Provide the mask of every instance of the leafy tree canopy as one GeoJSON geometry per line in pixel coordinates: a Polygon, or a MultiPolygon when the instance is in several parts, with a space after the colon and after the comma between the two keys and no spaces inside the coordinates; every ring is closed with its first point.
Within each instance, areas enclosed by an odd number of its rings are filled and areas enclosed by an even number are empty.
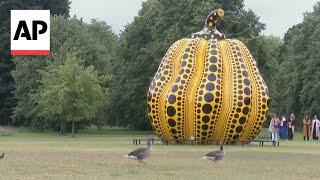
{"type": "MultiPolygon", "coordinates": [[[[112,82],[111,97],[111,103],[113,106],[109,110],[110,114],[109,123],[123,125],[143,129],[151,128],[146,116],[146,94],[149,85],[161,59],[171,44],[180,39],[188,37],[193,33],[201,30],[205,19],[210,12],[215,9],[220,8],[224,9],[225,15],[218,23],[218,30],[223,33],[229,38],[235,38],[243,40],[250,47],[258,45],[260,49],[252,50],[254,54],[267,53],[270,58],[279,47],[279,40],[274,38],[259,37],[259,33],[264,29],[265,25],[261,23],[253,11],[244,9],[243,0],[232,1],[228,0],[209,1],[201,0],[187,0],[183,1],[175,0],[170,1],[164,0],[149,0],[144,2],[138,16],[134,20],[131,24],[127,25],[125,29],[121,34],[120,43],[116,50],[117,56],[112,63],[114,77],[112,82]],[[267,49],[264,48],[264,43],[271,43],[267,49]]],[[[258,63],[261,67],[272,68],[270,67],[274,58],[270,61],[262,54],[257,59],[258,63]]]]}
{"type": "Polygon", "coordinates": [[[106,25],[105,23],[93,20],[92,24],[86,24],[74,18],[69,20],[61,16],[53,16],[51,19],[51,52],[50,56],[16,56],[14,60],[16,67],[12,74],[15,81],[15,90],[14,94],[19,103],[15,108],[13,117],[15,122],[19,124],[23,124],[27,125],[34,124],[39,121],[39,117],[35,108],[35,103],[30,98],[30,94],[34,94],[40,85],[39,81],[43,78],[39,71],[45,69],[47,66],[52,64],[56,66],[63,65],[65,61],[72,54],[80,65],[85,67],[94,66],[99,75],[106,75],[110,76],[110,65],[111,53],[114,48],[114,44],[117,38],[112,32],[110,26],[106,25]]]}
{"type": "Polygon", "coordinates": [[[44,70],[40,70],[41,78],[39,87],[35,93],[31,95],[31,99],[35,104],[32,112],[41,119],[49,120],[56,119],[51,117],[58,117],[67,121],[73,121],[72,129],[72,133],[74,133],[74,121],[79,121],[88,120],[94,118],[100,109],[105,105],[108,94],[108,89],[104,86],[109,79],[109,76],[99,76],[97,71],[95,71],[93,66],[85,68],[77,63],[76,57],[68,54],[64,64],[57,66],[52,65],[44,70]]]}
{"type": "Polygon", "coordinates": [[[72,3],[68,0],[5,0],[0,0],[0,56],[0,112],[0,124],[8,124],[12,123],[10,116],[12,115],[12,108],[16,105],[16,101],[13,97],[14,85],[14,81],[11,75],[11,71],[15,68],[10,53],[10,10],[18,9],[33,10],[40,10],[45,9],[50,11],[52,15],[62,15],[69,18],[70,3],[72,3]]]}
{"type": "Polygon", "coordinates": [[[295,112],[297,117],[300,119],[307,114],[312,116],[315,115],[319,115],[320,111],[320,99],[319,95],[320,87],[320,54],[319,50],[320,42],[319,30],[320,26],[320,3],[318,2],[314,7],[313,12],[305,13],[303,22],[289,29],[284,38],[284,43],[281,49],[279,72],[276,81],[275,80],[276,92],[273,105],[273,110],[282,113],[286,113],[295,112]]]}

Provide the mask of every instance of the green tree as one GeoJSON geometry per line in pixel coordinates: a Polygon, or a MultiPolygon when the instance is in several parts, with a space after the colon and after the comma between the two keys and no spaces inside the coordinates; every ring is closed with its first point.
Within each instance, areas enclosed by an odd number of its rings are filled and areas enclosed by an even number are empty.
{"type": "Polygon", "coordinates": [[[94,71],[93,65],[85,69],[85,68],[77,63],[75,56],[67,55],[67,59],[63,65],[56,66],[54,65],[50,66],[45,70],[40,71],[42,78],[39,83],[41,84],[35,93],[31,95],[31,98],[36,104],[34,109],[37,115],[42,119],[53,119],[48,117],[58,117],[70,122],[72,122],[72,134],[74,137],[75,121],[81,121],[88,120],[95,117],[100,108],[105,105],[108,94],[108,90],[105,86],[108,76],[99,76],[97,71],[94,71]]]}
{"type": "MultiPolygon", "coordinates": [[[[113,75],[111,94],[111,102],[112,106],[109,109],[110,114],[109,123],[127,126],[142,129],[149,129],[150,125],[146,115],[146,95],[149,85],[161,59],[170,45],[179,39],[189,37],[193,32],[197,32],[201,30],[203,26],[204,20],[211,11],[221,7],[225,12],[225,17],[221,19],[218,24],[218,29],[222,32],[226,34],[228,38],[237,38],[243,40],[253,39],[258,36],[265,25],[259,22],[259,18],[250,10],[248,11],[244,9],[243,0],[232,1],[228,0],[209,1],[201,0],[187,0],[183,1],[175,0],[170,1],[162,0],[149,0],[144,2],[139,14],[131,24],[127,25],[121,36],[119,45],[116,50],[117,56],[112,63],[113,67],[113,75]]],[[[261,39],[265,42],[269,39],[261,39]]],[[[265,64],[260,65],[265,67],[265,64]]]]}
{"type": "Polygon", "coordinates": [[[303,22],[289,29],[284,38],[284,44],[281,50],[281,63],[279,67],[279,73],[276,80],[277,93],[275,95],[275,101],[273,104],[273,109],[277,110],[281,113],[287,113],[294,112],[299,120],[297,121],[301,127],[301,120],[304,115],[308,114],[312,116],[320,114],[320,99],[319,95],[320,85],[320,60],[319,62],[320,54],[319,50],[320,42],[319,30],[320,18],[320,1],[314,7],[313,12],[305,13],[303,22]]]}
{"type": "MultiPolygon", "coordinates": [[[[50,56],[18,56],[13,58],[17,69],[12,72],[15,83],[15,89],[14,93],[15,97],[18,101],[18,105],[14,108],[13,117],[15,123],[27,125],[31,125],[38,129],[42,129],[48,127],[58,127],[63,118],[55,117],[57,121],[51,120],[46,124],[38,122],[45,122],[45,120],[40,118],[35,110],[34,103],[30,98],[30,94],[32,94],[37,90],[40,85],[41,75],[38,70],[44,70],[49,64],[62,65],[67,58],[69,54],[73,54],[76,58],[77,62],[85,67],[94,66],[99,75],[110,75],[110,59],[112,58],[111,53],[113,50],[117,39],[116,35],[112,32],[110,27],[105,23],[94,20],[91,24],[86,24],[74,18],[72,19],[67,19],[62,16],[53,16],[51,19],[51,52],[50,56]]],[[[94,118],[95,122],[103,123],[103,117],[99,118],[94,118]]]]}
{"type": "Polygon", "coordinates": [[[303,85],[299,95],[300,95],[300,102],[304,105],[302,109],[303,114],[319,115],[320,111],[320,96],[319,98],[320,86],[320,53],[319,49],[320,45],[320,24],[319,26],[320,20],[320,1],[314,7],[314,11],[306,14],[303,22],[304,26],[301,29],[301,35],[297,40],[297,45],[300,51],[296,50],[296,54],[301,54],[303,58],[298,60],[303,62],[302,68],[300,69],[302,77],[301,76],[303,85]]]}
{"type": "Polygon", "coordinates": [[[12,61],[12,57],[10,54],[10,10],[19,9],[31,10],[40,9],[49,9],[52,15],[61,15],[69,17],[70,1],[68,0],[60,0],[56,1],[48,0],[0,0],[0,55],[0,110],[0,124],[8,124],[12,123],[11,118],[12,113],[12,109],[17,103],[13,96],[14,86],[14,81],[11,75],[11,71],[15,68],[14,64],[12,61]]]}
{"type": "Polygon", "coordinates": [[[300,70],[303,65],[301,59],[301,54],[296,54],[294,48],[293,49],[294,44],[298,43],[296,40],[297,35],[301,26],[299,25],[291,28],[287,32],[284,37],[284,41],[283,45],[281,49],[279,64],[279,71],[275,75],[274,85],[273,96],[271,103],[271,110],[280,114],[288,114],[294,111],[297,115],[301,113],[300,112],[302,105],[299,99],[299,95],[300,87],[302,86],[301,81],[300,70]]]}

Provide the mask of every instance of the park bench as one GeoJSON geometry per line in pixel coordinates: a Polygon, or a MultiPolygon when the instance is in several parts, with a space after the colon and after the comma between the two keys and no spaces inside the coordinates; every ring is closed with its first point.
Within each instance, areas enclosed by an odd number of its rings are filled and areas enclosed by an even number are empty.
{"type": "MultiPolygon", "coordinates": [[[[155,141],[158,141],[163,143],[164,144],[168,145],[170,141],[173,141],[178,143],[180,142],[184,143],[185,142],[189,142],[187,141],[191,142],[192,146],[195,142],[201,141],[202,142],[212,142],[213,140],[197,140],[185,139],[181,140],[171,139],[166,139],[154,138],[154,140],[153,138],[151,142],[153,145],[155,141]]],[[[138,145],[136,144],[141,144],[141,141],[146,141],[149,139],[145,138],[133,138],[135,139],[131,139],[133,140],[133,144],[138,145]]],[[[219,140],[214,140],[216,141],[217,141],[218,144],[219,140]]]]}
{"type": "Polygon", "coordinates": [[[265,142],[269,142],[273,143],[273,145],[274,147],[276,143],[279,147],[279,141],[277,142],[271,141],[273,140],[261,139],[255,139],[253,140],[245,140],[239,141],[237,142],[242,142],[242,146],[244,146],[244,144],[251,142],[258,142],[259,144],[259,146],[263,146],[265,142]]]}
{"type": "MultiPolygon", "coordinates": [[[[216,145],[218,145],[220,140],[206,139],[206,140],[188,139],[177,140],[175,139],[167,139],[154,138],[151,142],[153,145],[155,141],[163,142],[161,143],[168,145],[172,141],[177,143],[178,144],[187,142],[191,142],[191,145],[193,145],[199,142],[202,143],[202,144],[215,142],[216,145]]],[[[265,142],[271,142],[275,146],[276,142],[275,144],[272,140],[266,139],[261,139],[257,138],[259,139],[249,140],[240,140],[236,141],[232,140],[225,140],[223,141],[232,144],[239,143],[243,146],[248,143],[253,142],[258,142],[260,146],[263,146],[265,142]]],[[[146,141],[149,139],[145,138],[135,138],[131,140],[133,140],[133,144],[138,145],[136,144],[141,144],[141,141],[146,141]]],[[[278,147],[279,146],[279,142],[277,142],[278,147]]]]}
{"type": "MultiPolygon", "coordinates": [[[[147,138],[133,138],[135,139],[131,139],[133,140],[133,144],[138,145],[136,144],[141,144],[141,141],[146,141],[149,139],[147,138]]],[[[155,138],[151,140],[151,143],[154,144],[154,141],[159,141],[162,139],[156,138],[155,138]]]]}
{"type": "Polygon", "coordinates": [[[262,146],[264,145],[264,142],[271,142],[273,145],[274,147],[277,143],[278,147],[280,145],[279,141],[277,142],[272,141],[270,136],[266,135],[262,136],[258,136],[253,140],[250,141],[253,142],[259,142],[259,145],[262,146]]]}

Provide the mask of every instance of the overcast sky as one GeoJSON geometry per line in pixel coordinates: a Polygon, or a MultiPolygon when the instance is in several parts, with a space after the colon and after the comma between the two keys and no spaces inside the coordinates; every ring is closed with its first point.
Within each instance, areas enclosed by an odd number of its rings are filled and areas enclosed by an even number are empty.
{"type": "MultiPolygon", "coordinates": [[[[278,36],[282,38],[284,34],[289,28],[298,23],[302,22],[303,18],[303,13],[307,11],[312,11],[314,5],[318,0],[245,0],[246,9],[251,9],[260,17],[260,21],[267,24],[266,30],[262,34],[269,35],[273,35],[278,36]]],[[[113,31],[117,33],[124,29],[124,26],[128,23],[132,22],[134,17],[138,15],[138,12],[141,8],[142,0],[72,0],[70,16],[77,15],[78,18],[83,17],[84,22],[90,22],[91,18],[96,18],[100,20],[105,20],[108,24],[112,26],[113,31]]]]}

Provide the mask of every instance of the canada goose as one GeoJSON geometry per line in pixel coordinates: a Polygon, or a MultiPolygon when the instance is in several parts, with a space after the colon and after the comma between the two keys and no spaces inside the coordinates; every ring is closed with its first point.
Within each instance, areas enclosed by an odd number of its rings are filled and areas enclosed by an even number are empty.
{"type": "Polygon", "coordinates": [[[0,159],[3,159],[5,154],[4,152],[0,157],[0,159]]]}
{"type": "Polygon", "coordinates": [[[149,137],[147,141],[148,146],[147,147],[135,149],[135,150],[131,152],[127,155],[124,157],[128,157],[135,160],[138,160],[139,164],[138,165],[142,164],[140,163],[147,164],[147,163],[142,160],[146,158],[149,156],[150,156],[152,150],[151,145],[151,140],[155,139],[153,138],[155,137],[149,137]]]}
{"type": "Polygon", "coordinates": [[[202,158],[202,159],[206,159],[211,160],[215,163],[220,160],[223,159],[224,155],[225,157],[225,152],[223,146],[223,142],[224,141],[220,140],[220,150],[214,151],[208,153],[203,157],[202,158]]]}

